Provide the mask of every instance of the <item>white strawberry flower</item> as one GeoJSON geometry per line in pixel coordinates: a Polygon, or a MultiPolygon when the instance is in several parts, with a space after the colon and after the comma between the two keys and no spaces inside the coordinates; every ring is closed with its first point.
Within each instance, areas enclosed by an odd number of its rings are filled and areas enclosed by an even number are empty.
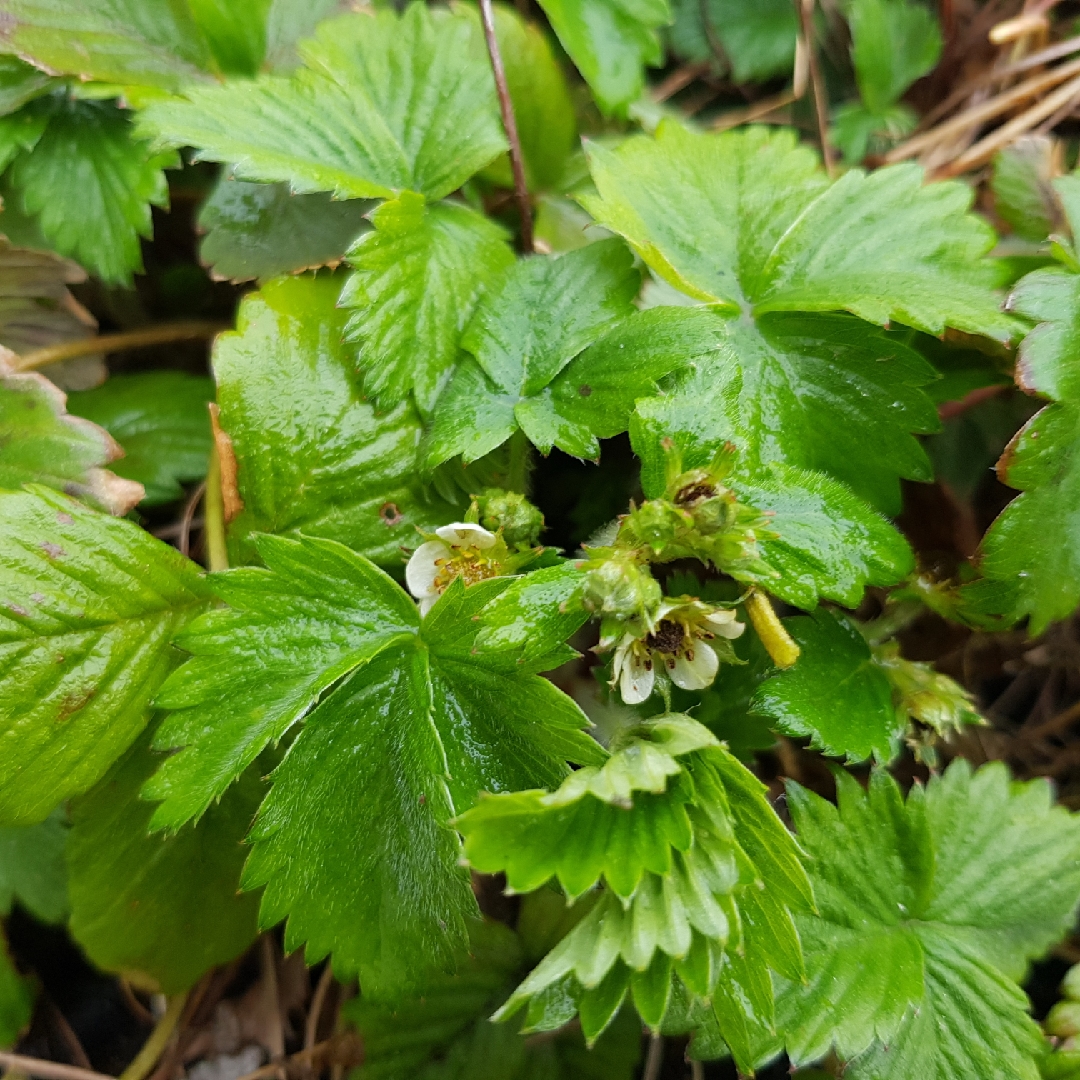
{"type": "Polygon", "coordinates": [[[415,550],[406,567],[405,576],[408,590],[418,601],[421,615],[425,615],[454,578],[463,576],[467,583],[494,575],[496,566],[481,554],[495,547],[498,537],[478,524],[455,522],[435,530],[436,539],[428,540],[415,550]]]}
{"type": "MultiPolygon", "coordinates": [[[[628,704],[639,704],[650,696],[655,686],[656,666],[661,664],[674,685],[687,690],[701,690],[712,684],[719,669],[720,657],[709,641],[719,637],[730,641],[740,636],[746,625],[736,620],[735,611],[710,607],[698,600],[666,601],[659,608],[651,630],[642,637],[628,631],[617,646],[613,664],[613,685],[617,684],[623,701],[628,704]]],[[[730,655],[730,645],[723,650],[730,655]]]]}

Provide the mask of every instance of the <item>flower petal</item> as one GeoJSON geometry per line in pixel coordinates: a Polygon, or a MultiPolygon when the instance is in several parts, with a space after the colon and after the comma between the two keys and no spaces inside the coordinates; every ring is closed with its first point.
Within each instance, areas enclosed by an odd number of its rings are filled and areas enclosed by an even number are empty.
{"type": "Polygon", "coordinates": [[[444,542],[436,540],[426,542],[417,548],[409,560],[405,572],[406,583],[410,593],[417,599],[438,595],[438,591],[435,587],[435,580],[439,571],[437,560],[451,558],[451,550],[444,542]]]}
{"type": "Polygon", "coordinates": [[[725,610],[721,609],[712,612],[706,616],[704,621],[708,624],[710,631],[721,637],[733,640],[741,636],[745,629],[745,624],[736,620],[736,613],[732,610],[725,610]]]}
{"type": "Polygon", "coordinates": [[[435,530],[437,536],[442,540],[453,547],[471,547],[481,550],[491,549],[497,542],[495,534],[477,524],[467,523],[451,523],[435,530]]]}
{"type": "Polygon", "coordinates": [[[694,641],[690,650],[682,652],[675,658],[674,666],[670,667],[670,677],[675,684],[684,690],[701,690],[712,684],[718,671],[719,663],[716,653],[709,645],[701,641],[694,641]]]}
{"type": "Polygon", "coordinates": [[[632,652],[627,662],[623,664],[619,680],[620,695],[625,703],[630,705],[639,704],[647,700],[653,691],[655,679],[655,673],[650,663],[632,652]]]}

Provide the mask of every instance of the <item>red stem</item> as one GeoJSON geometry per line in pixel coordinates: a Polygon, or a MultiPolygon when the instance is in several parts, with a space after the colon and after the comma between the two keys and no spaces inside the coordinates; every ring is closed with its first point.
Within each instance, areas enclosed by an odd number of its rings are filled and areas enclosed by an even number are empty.
{"type": "Polygon", "coordinates": [[[481,18],[497,91],[503,125],[507,136],[516,197],[519,207],[521,223],[521,246],[525,253],[532,253],[534,249],[531,204],[526,183],[522,150],[511,99],[496,36],[491,0],[479,0],[481,18]]]}

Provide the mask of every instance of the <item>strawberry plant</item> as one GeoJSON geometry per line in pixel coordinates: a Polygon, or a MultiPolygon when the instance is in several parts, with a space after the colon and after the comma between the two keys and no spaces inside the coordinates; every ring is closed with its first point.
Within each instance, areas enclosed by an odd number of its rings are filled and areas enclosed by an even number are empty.
{"type": "Polygon", "coordinates": [[[155,1029],[124,1078],[168,1077],[207,1050],[185,1035],[207,994],[222,996],[256,939],[321,970],[301,1057],[269,1044],[271,1072],[354,1065],[357,1077],[623,1077],[681,1066],[874,1080],[1030,1080],[1074,1067],[1068,1001],[1041,1031],[1024,990],[1032,966],[1072,932],[1080,899],[1080,821],[1034,767],[1013,776],[990,740],[978,681],[924,644],[935,634],[1047,658],[1080,601],[1080,180],[1045,177],[1032,147],[1008,149],[995,163],[993,215],[975,211],[974,181],[930,179],[917,163],[872,161],[918,122],[905,93],[942,55],[942,30],[916,0],[852,0],[847,97],[814,142],[792,125],[698,124],[664,102],[648,71],[682,58],[713,79],[766,80],[808,61],[820,95],[810,10],[716,0],[541,0],[534,6],[272,0],[0,0],[0,772],[0,916],[10,919],[12,948],[0,937],[0,1065],[50,1080],[72,1079],[14,1047],[48,1000],[14,939],[23,922],[62,928],[96,970],[121,976],[126,994],[164,994],[155,1029]],[[994,456],[950,415],[998,434],[999,515],[954,559],[934,554],[920,492],[969,501],[994,456]],[[133,281],[184,293],[192,278],[227,298],[228,326],[206,321],[123,328],[133,281]],[[157,238],[175,222],[219,283],[162,270],[157,238]],[[197,348],[107,369],[100,356],[213,336],[208,368],[197,348]],[[337,994],[333,1030],[318,1027],[326,993],[337,994]]]}

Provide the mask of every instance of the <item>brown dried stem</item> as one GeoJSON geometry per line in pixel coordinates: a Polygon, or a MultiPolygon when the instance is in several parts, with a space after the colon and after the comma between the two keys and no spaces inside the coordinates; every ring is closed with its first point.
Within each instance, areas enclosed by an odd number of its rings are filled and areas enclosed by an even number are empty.
{"type": "Polygon", "coordinates": [[[491,0],[479,0],[480,11],[487,48],[495,81],[503,125],[509,144],[509,152],[516,197],[519,206],[522,249],[527,253],[532,253],[534,249],[531,205],[525,176],[523,154],[512,103],[496,35],[491,0]]]}
{"type": "Polygon", "coordinates": [[[194,320],[159,325],[70,341],[36,350],[17,357],[11,365],[15,372],[29,371],[51,363],[102,353],[108,353],[183,341],[207,339],[230,327],[226,324],[202,320],[194,320]]]}
{"type": "Polygon", "coordinates": [[[7,1052],[0,1051],[0,1067],[7,1071],[46,1080],[116,1080],[109,1075],[75,1066],[68,1065],[7,1052]]]}
{"type": "Polygon", "coordinates": [[[808,71],[813,92],[818,133],[823,162],[830,178],[836,176],[832,152],[828,136],[828,105],[823,77],[818,62],[813,21],[814,0],[800,0],[799,7],[802,36],[806,43],[808,71]]]}

